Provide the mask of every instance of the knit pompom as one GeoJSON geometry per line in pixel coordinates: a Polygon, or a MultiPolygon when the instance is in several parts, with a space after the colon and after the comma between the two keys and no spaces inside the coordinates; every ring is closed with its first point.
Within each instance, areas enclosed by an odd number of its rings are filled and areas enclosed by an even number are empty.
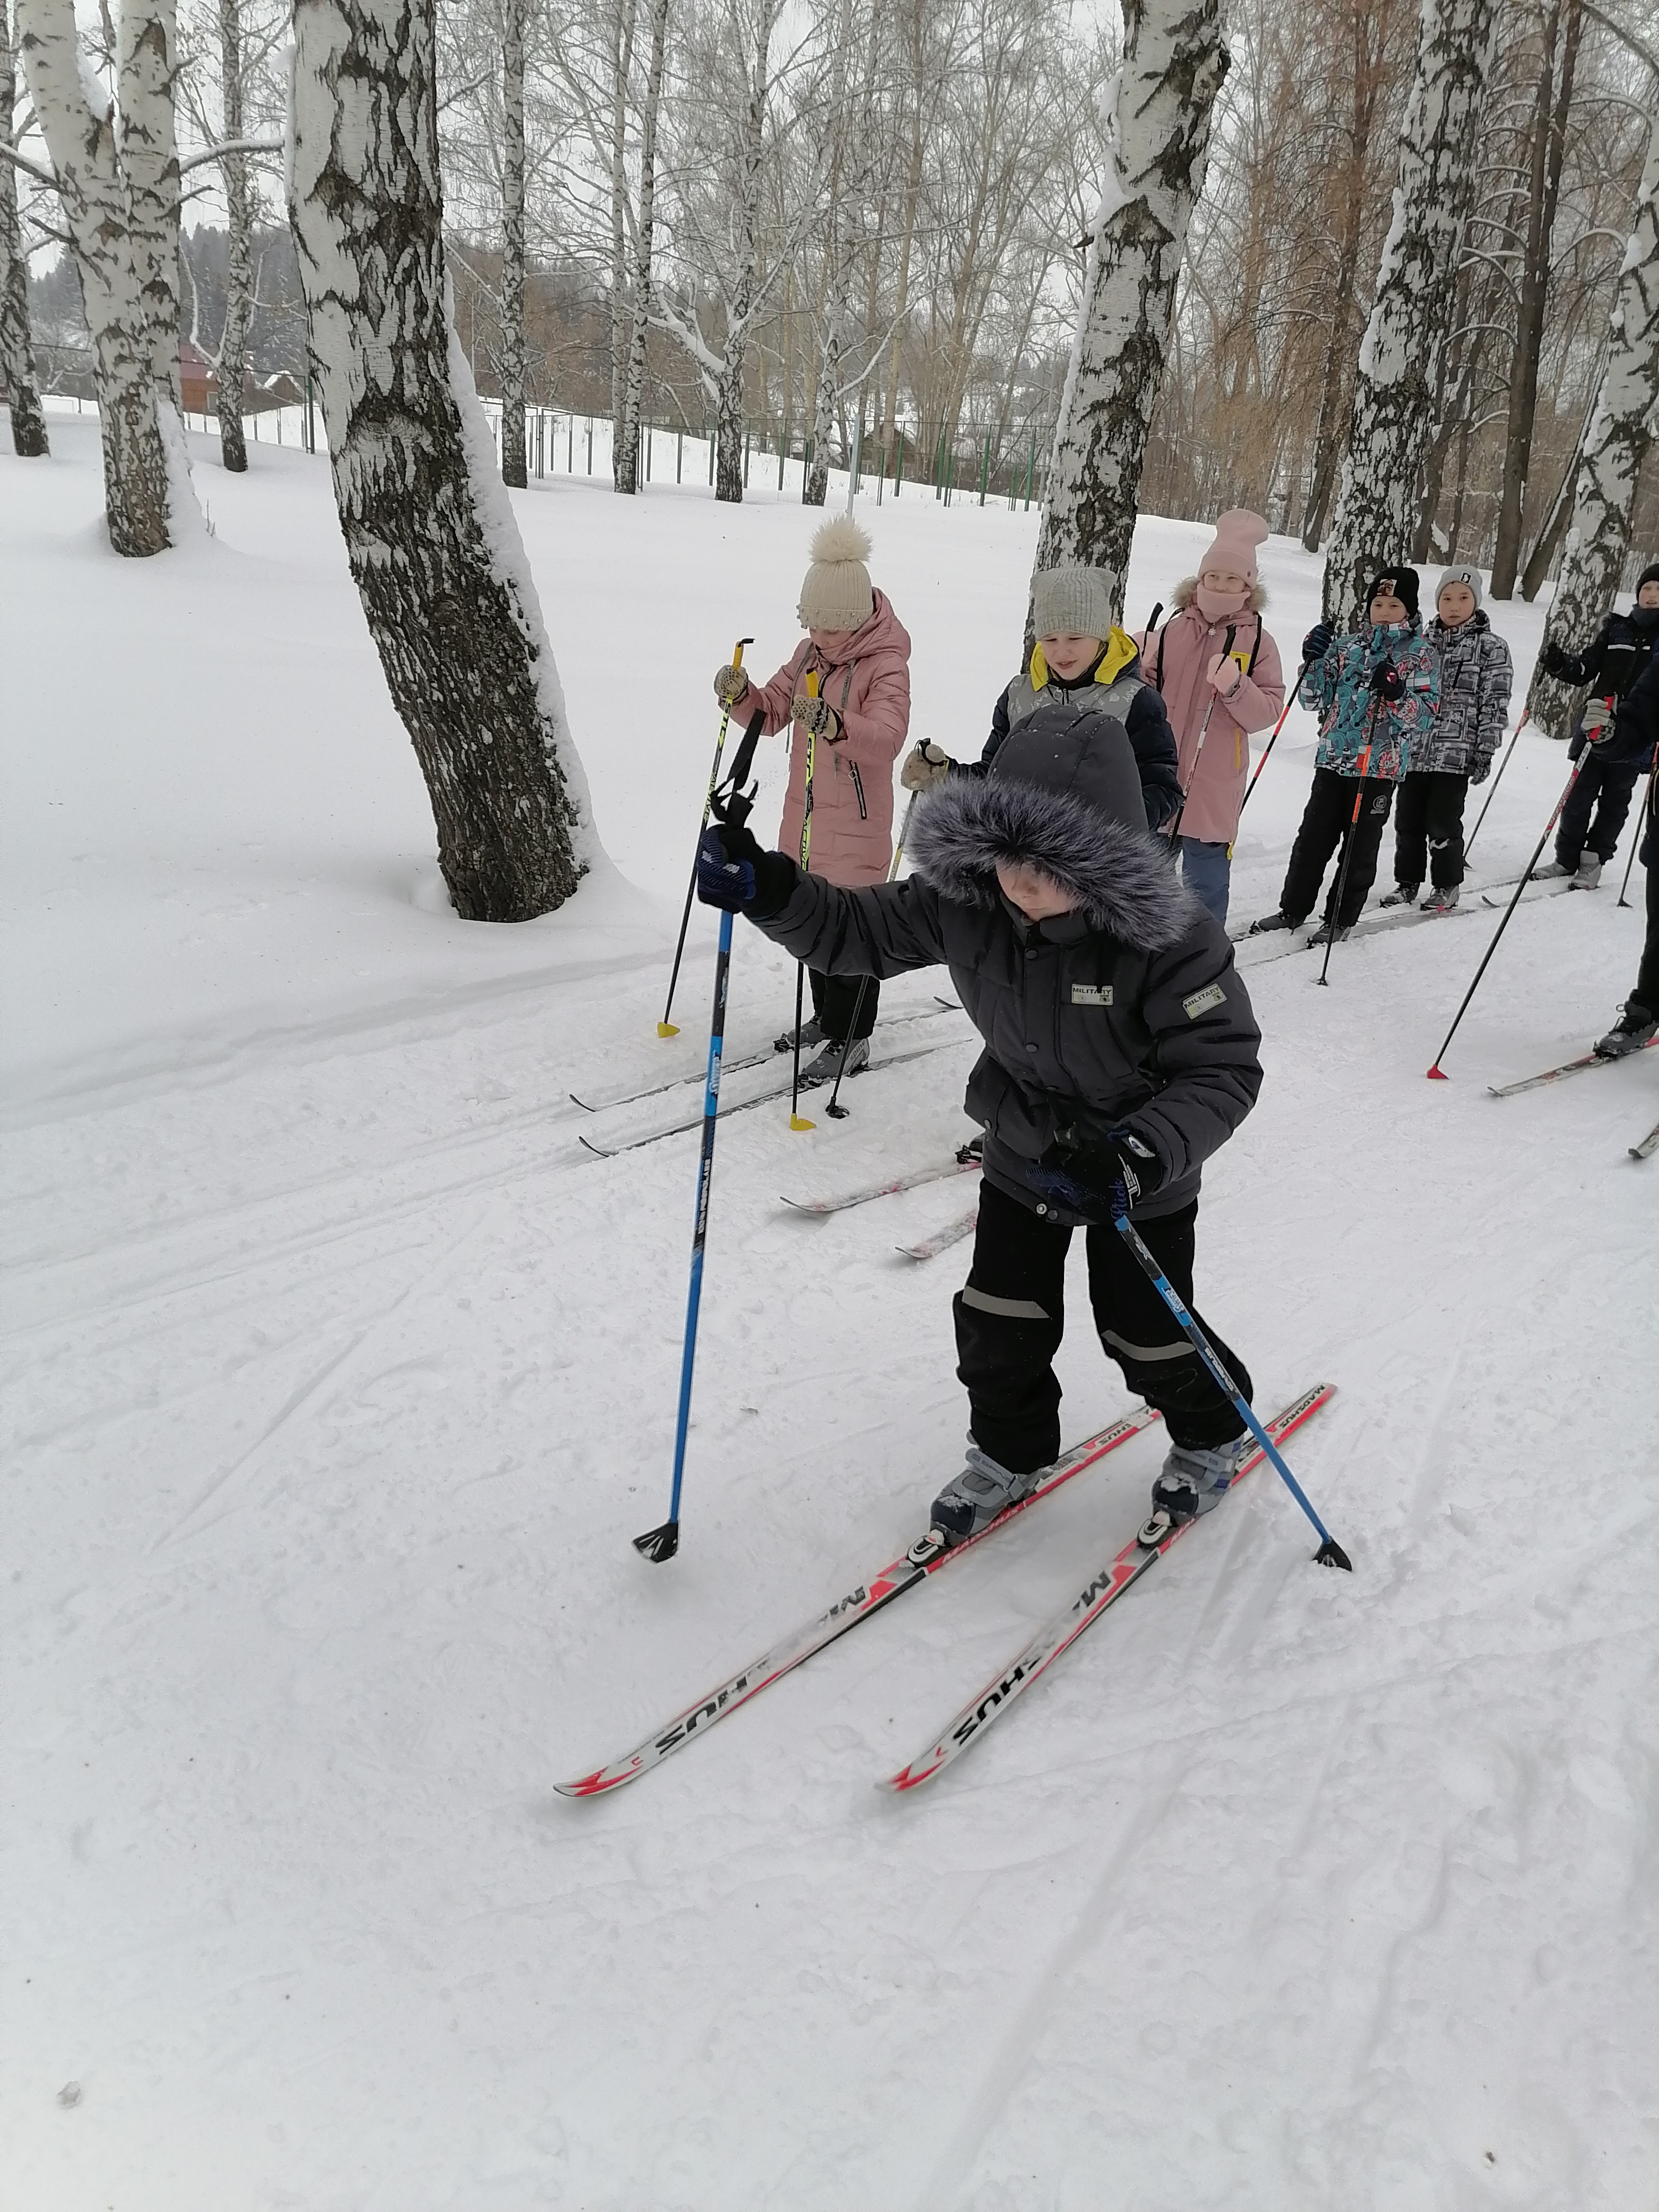
{"type": "Polygon", "coordinates": [[[824,521],[814,533],[811,546],[811,560],[816,563],[834,563],[846,562],[868,562],[872,544],[866,530],[850,515],[840,515],[824,521]]]}

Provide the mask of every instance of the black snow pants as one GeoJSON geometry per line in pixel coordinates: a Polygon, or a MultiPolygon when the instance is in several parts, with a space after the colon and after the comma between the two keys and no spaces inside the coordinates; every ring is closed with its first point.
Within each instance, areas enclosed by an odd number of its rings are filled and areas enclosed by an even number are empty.
{"type": "Polygon", "coordinates": [[[1470,780],[1467,775],[1442,771],[1414,771],[1407,774],[1401,787],[1396,815],[1395,883],[1403,886],[1420,886],[1425,879],[1425,866],[1431,869],[1431,883],[1436,889],[1453,889],[1462,884],[1464,872],[1463,814],[1470,780]]]}
{"type": "Polygon", "coordinates": [[[1659,817],[1650,814],[1643,846],[1645,878],[1645,938],[1633,997],[1638,1004],[1659,1017],[1659,817]]]}
{"type": "Polygon", "coordinates": [[[870,1036],[876,1022],[880,986],[877,977],[830,976],[808,969],[813,1012],[820,1021],[826,1040],[837,1044],[870,1036]],[[865,986],[855,1031],[852,1026],[861,984],[865,986]]]}
{"type": "MultiPolygon", "coordinates": [[[[959,1376],[969,1393],[971,1432],[979,1447],[1012,1472],[1027,1473],[1051,1463],[1060,1451],[1060,1385],[1052,1364],[1063,1334],[1065,1268],[1073,1231],[1044,1218],[992,1184],[981,1188],[973,1266],[954,1305],[959,1376]]],[[[1091,1303],[1103,1346],[1121,1368],[1130,1389],[1161,1411],[1172,1441],[1194,1447],[1218,1448],[1243,1434],[1245,1424],[1205,1368],[1120,1233],[1110,1226],[1091,1226],[1086,1232],[1091,1303]]],[[[1177,1212],[1135,1225],[1191,1311],[1196,1199],[1177,1212]]],[[[1253,1393],[1249,1376],[1235,1354],[1206,1327],[1204,1331],[1248,1401],[1253,1393]]]]}
{"type": "Polygon", "coordinates": [[[1640,771],[1639,764],[1604,766],[1593,750],[1582,764],[1558,823],[1555,847],[1556,860],[1569,872],[1577,870],[1585,848],[1605,864],[1613,857],[1630,807],[1632,793],[1640,771]]]}
{"type": "MultiPolygon", "coordinates": [[[[1342,849],[1352,831],[1352,848],[1338,923],[1346,928],[1358,920],[1374,880],[1380,846],[1395,787],[1391,781],[1369,777],[1362,782],[1327,768],[1316,768],[1280,896],[1280,911],[1297,926],[1312,911],[1328,863],[1337,855],[1337,875],[1340,875],[1342,849]],[[1355,794],[1361,794],[1358,818],[1354,822],[1355,794]]],[[[1336,893],[1336,877],[1325,901],[1324,917],[1330,920],[1336,893]]]]}

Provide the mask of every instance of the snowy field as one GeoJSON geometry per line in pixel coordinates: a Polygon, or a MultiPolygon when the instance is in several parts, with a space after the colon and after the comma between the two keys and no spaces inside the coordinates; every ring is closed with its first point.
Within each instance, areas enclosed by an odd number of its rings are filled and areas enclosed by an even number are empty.
{"type": "MultiPolygon", "coordinates": [[[[1642,921],[1607,888],[1522,907],[1436,1085],[1423,1077],[1498,917],[1484,909],[1336,949],[1326,991],[1306,955],[1252,973],[1268,1073],[1260,1107],[1206,1177],[1199,1296],[1275,1405],[1322,1378],[1340,1390],[1291,1455],[1356,1569],[1328,1574],[1283,1487],[1258,1474],[932,1791],[900,1802],[875,1789],[1133,1532],[1162,1447],[1147,1435],[632,1789],[588,1804],[554,1794],[897,1552],[960,1448],[950,1308],[967,1247],[919,1266],[895,1253],[967,1203],[955,1180],[819,1222],[778,1204],[939,1159],[962,1138],[966,1042],[852,1085],[848,1121],[793,1135],[775,1105],[732,1117],[719,1148],[681,1557],[654,1569],[629,1542],[666,1509],[696,1139],[598,1161],[568,1092],[702,1072],[713,920],[696,915],[674,1042],[654,1034],[714,725],[708,678],[741,632],[764,671],[785,657],[811,517],[775,500],[723,510],[699,484],[628,502],[577,477],[515,496],[610,858],[563,914],[513,931],[460,924],[442,899],[427,801],[350,589],[323,460],[261,446],[240,481],[191,440],[216,535],[146,564],[102,550],[94,422],[54,418],[50,464],[1,459],[6,1257],[5,1983],[0,2026],[0,2205],[14,2212],[1650,2212],[1659,2201],[1656,1255],[1659,1167],[1626,1151],[1659,1116],[1659,1054],[1500,1103],[1485,1088],[1583,1051],[1633,982],[1642,921]]],[[[914,731],[973,753],[1017,654],[1036,517],[907,492],[877,512],[874,571],[915,638],[914,731]]],[[[1234,915],[1271,906],[1310,774],[1313,725],[1295,712],[1245,822],[1234,915]]],[[[1566,775],[1565,748],[1526,734],[1474,853],[1478,880],[1519,867],[1566,775]]],[[[791,971],[740,923],[727,1036],[742,1052],[781,1025],[791,971]]],[[[1079,1437],[1126,1409],[1073,1273],[1065,1422],[1079,1437]]],[[[1149,520],[1136,538],[1133,621],[1191,568],[1207,532],[1149,520]]],[[[1316,611],[1317,564],[1275,539],[1265,566],[1287,659],[1316,611]]],[[[1524,668],[1542,611],[1498,611],[1524,668]]],[[[927,975],[890,989],[883,1018],[929,1004],[927,975]]],[[[783,760],[771,747],[759,827],[774,823],[783,760]]]]}

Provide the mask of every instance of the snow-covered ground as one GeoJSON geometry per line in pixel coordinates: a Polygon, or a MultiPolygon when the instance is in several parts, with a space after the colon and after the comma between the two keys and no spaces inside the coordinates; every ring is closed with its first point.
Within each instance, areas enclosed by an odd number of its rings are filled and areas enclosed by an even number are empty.
{"type": "MultiPolygon", "coordinates": [[[[708,676],[744,631],[768,670],[785,655],[811,517],[775,500],[722,510],[699,485],[629,502],[556,476],[516,499],[612,867],[557,916],[513,931],[461,925],[443,904],[424,794],[350,590],[322,461],[261,447],[240,481],[191,441],[216,536],[149,564],[100,550],[95,424],[58,418],[50,465],[0,459],[6,1224],[5,1983],[0,2036],[0,2203],[20,2212],[1648,2212],[1659,2200],[1656,1820],[1659,1168],[1626,1152],[1659,1115],[1659,1054],[1500,1104],[1484,1088],[1584,1049],[1633,981],[1641,919],[1608,889],[1522,908],[1449,1058],[1449,1084],[1423,1076],[1497,919],[1485,909],[1336,951],[1328,991],[1304,956],[1252,974],[1269,1073],[1260,1108],[1206,1176],[1200,1297],[1274,1404],[1322,1377],[1340,1388],[1291,1456],[1356,1569],[1324,1573],[1289,1496],[1258,1474],[930,1793],[897,1802],[874,1790],[1133,1528],[1160,1447],[1147,1436],[629,1791],[571,1804],[551,1784],[599,1761],[893,1555],[953,1462],[963,1425],[949,1313],[967,1247],[919,1267],[892,1249],[960,1210],[956,1181],[818,1222],[777,1203],[939,1158],[961,1135],[965,1042],[852,1085],[850,1120],[793,1135],[776,1107],[734,1116],[720,1139],[681,1557],[652,1568],[629,1542],[665,1509],[696,1140],[595,1160],[568,1091],[700,1073],[713,923],[696,915],[676,1041],[653,1034],[714,729],[708,676]]],[[[971,751],[1015,659],[1036,517],[907,493],[876,512],[877,572],[915,635],[915,731],[971,751]]],[[[1235,913],[1271,904],[1310,775],[1313,727],[1294,713],[1246,822],[1235,913]]],[[[1566,774],[1563,747],[1525,735],[1475,852],[1480,878],[1525,859],[1566,774]]],[[[761,1044],[787,1012],[787,964],[740,925],[729,1036],[761,1044]]],[[[1073,1436],[1126,1405],[1087,1328],[1080,1274],[1062,1370],[1073,1436]]],[[[1207,533],[1149,520],[1138,535],[1131,615],[1166,597],[1207,533]]],[[[1316,565],[1273,541],[1273,624],[1291,653],[1316,605],[1316,565]]],[[[1524,666],[1541,612],[1499,611],[1524,666]]],[[[929,1003],[924,975],[889,993],[894,1012],[929,1003]]]]}

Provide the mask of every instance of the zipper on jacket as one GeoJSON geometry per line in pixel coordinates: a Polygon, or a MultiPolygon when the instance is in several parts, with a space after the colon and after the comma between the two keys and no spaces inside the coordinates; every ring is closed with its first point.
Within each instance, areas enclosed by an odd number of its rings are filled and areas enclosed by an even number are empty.
{"type": "Polygon", "coordinates": [[[854,787],[861,820],[868,820],[867,811],[860,771],[856,763],[849,762],[848,765],[854,787]]]}

